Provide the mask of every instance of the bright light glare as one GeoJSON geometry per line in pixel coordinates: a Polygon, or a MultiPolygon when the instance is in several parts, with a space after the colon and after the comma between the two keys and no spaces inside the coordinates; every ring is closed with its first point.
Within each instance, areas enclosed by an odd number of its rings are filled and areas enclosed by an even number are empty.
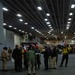
{"type": "Polygon", "coordinates": [[[8,11],[8,9],[4,7],[3,8],[4,11],[8,11]]]}
{"type": "Polygon", "coordinates": [[[38,6],[38,8],[37,6],[38,10],[42,10],[42,7],[38,6]]]}

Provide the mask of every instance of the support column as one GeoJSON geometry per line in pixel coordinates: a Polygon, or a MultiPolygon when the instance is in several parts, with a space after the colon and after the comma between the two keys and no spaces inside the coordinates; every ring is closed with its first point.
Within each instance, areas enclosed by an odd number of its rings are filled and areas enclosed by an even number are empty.
{"type": "Polygon", "coordinates": [[[3,9],[2,11],[3,6],[1,0],[0,2],[0,53],[1,55],[1,51],[3,47],[4,43],[4,38],[3,25],[3,9]]]}

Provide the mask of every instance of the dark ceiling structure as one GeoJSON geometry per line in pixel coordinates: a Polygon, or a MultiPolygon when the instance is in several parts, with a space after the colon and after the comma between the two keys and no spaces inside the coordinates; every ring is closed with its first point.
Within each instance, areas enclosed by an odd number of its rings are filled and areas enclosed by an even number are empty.
{"type": "Polygon", "coordinates": [[[75,28],[75,0],[2,0],[3,4],[3,7],[5,7],[9,10],[7,12],[5,11],[3,12],[4,18],[4,23],[8,24],[3,27],[8,28],[10,27],[7,26],[11,25],[13,27],[11,28],[10,29],[14,31],[20,32],[22,31],[23,33],[26,32],[30,33],[35,36],[37,36],[43,38],[43,37],[51,39],[63,39],[67,37],[68,38],[72,38],[74,36],[75,28]],[[14,29],[15,26],[18,29],[14,29]],[[18,18],[17,14],[20,15],[18,18]]]}

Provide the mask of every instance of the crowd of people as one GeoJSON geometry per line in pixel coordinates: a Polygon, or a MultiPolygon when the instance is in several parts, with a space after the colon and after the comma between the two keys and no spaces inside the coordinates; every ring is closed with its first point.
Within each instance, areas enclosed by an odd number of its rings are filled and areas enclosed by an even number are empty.
{"type": "MultiPolygon", "coordinates": [[[[3,66],[1,67],[3,68],[2,71],[7,71],[7,66],[6,68],[7,64],[7,61],[12,59],[13,57],[14,63],[14,68],[16,72],[21,72],[22,70],[22,63],[23,65],[22,60],[24,60],[24,64],[25,70],[28,70],[28,75],[32,75],[30,74],[33,73],[33,75],[35,75],[35,73],[36,69],[40,69],[41,61],[40,56],[41,58],[41,54],[43,54],[44,60],[44,66],[45,66],[44,70],[52,69],[56,69],[57,68],[57,64],[58,58],[59,48],[55,46],[50,46],[52,47],[46,46],[43,48],[46,49],[42,52],[41,53],[38,47],[39,46],[36,46],[30,45],[26,47],[26,48],[25,50],[23,46],[20,46],[16,45],[14,50],[12,52],[11,48],[7,49],[7,47],[3,47],[3,50],[1,54],[3,66]],[[24,50],[24,53],[22,53],[22,50],[24,50]]],[[[68,61],[68,57],[70,49],[71,50],[69,46],[68,45],[64,45],[61,52],[62,54],[62,59],[60,64],[59,67],[62,67],[64,60],[66,60],[65,63],[65,67],[67,67],[68,61]]]]}

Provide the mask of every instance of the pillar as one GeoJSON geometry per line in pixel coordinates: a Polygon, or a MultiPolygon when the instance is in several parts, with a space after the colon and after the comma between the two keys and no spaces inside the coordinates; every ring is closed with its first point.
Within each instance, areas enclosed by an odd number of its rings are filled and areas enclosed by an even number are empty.
{"type": "Polygon", "coordinates": [[[4,38],[3,25],[3,9],[2,11],[3,6],[1,0],[0,2],[0,53],[1,55],[1,51],[3,47],[4,43],[4,38]]]}

